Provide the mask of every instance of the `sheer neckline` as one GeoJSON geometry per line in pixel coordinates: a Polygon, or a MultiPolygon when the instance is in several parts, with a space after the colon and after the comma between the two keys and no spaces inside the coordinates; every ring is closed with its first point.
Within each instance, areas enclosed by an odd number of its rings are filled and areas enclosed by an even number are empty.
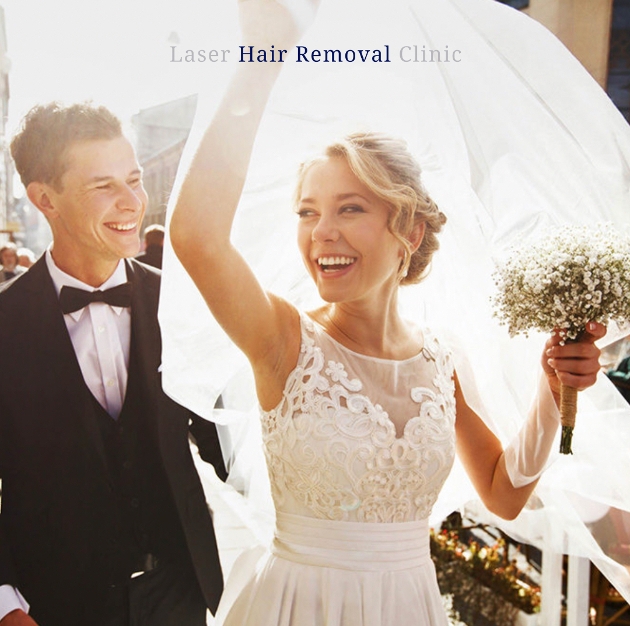
{"type": "Polygon", "coordinates": [[[300,313],[301,323],[307,322],[312,324],[320,329],[323,334],[335,345],[348,354],[356,357],[374,362],[388,364],[404,364],[413,362],[421,358],[432,358],[427,349],[426,333],[424,329],[418,328],[422,336],[422,344],[418,352],[414,355],[405,359],[391,359],[372,356],[357,352],[349,348],[331,336],[322,324],[315,320],[307,312],[300,313]]]}

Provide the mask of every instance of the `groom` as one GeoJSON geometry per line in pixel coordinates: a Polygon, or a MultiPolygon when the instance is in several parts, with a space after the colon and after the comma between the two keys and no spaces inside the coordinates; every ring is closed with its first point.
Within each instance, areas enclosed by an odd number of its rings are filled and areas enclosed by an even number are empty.
{"type": "Polygon", "coordinates": [[[205,626],[206,607],[215,611],[223,584],[213,525],[189,448],[189,431],[198,441],[203,458],[212,462],[222,478],[225,472],[214,426],[170,400],[162,391],[159,371],[161,348],[157,314],[160,272],[131,260],[140,248],[139,234],[147,200],[134,150],[122,133],[120,121],[105,108],[82,104],[65,107],[54,104],[32,108],[10,147],[29,200],[48,218],[54,243],[29,271],[3,286],[0,296],[0,350],[5,364],[0,379],[0,625],[81,626],[205,626]]]}

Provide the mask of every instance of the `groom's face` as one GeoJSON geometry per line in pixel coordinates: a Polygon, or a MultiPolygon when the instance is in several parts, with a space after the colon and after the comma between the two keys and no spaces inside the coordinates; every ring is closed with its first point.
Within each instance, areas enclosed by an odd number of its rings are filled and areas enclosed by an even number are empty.
{"type": "Polygon", "coordinates": [[[147,195],[142,183],[142,173],[132,146],[124,136],[111,139],[81,141],[71,145],[65,155],[66,168],[58,190],[51,186],[47,190],[50,206],[48,216],[54,236],[53,256],[60,267],[66,271],[86,265],[114,267],[121,258],[134,256],[140,249],[140,229],[147,203],[147,195]]]}

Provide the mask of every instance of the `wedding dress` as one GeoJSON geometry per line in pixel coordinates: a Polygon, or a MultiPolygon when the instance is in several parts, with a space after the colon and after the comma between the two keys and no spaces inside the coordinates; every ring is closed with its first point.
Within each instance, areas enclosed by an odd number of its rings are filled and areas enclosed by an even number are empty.
{"type": "MultiPolygon", "coordinates": [[[[308,48],[375,49],[390,44],[392,63],[304,64],[288,59],[262,121],[232,237],[267,290],[282,295],[303,311],[318,306],[297,253],[291,201],[297,166],[323,145],[349,131],[372,130],[403,137],[422,168],[424,183],[448,219],[428,278],[417,287],[400,289],[404,316],[446,338],[439,326],[447,328],[455,366],[466,400],[505,444],[520,430],[536,388],[538,363],[544,337],[510,339],[494,318],[490,300],[494,262],[514,243],[538,236],[559,225],[609,222],[626,229],[630,223],[630,128],[597,84],[555,38],[535,21],[493,0],[323,0],[316,22],[301,43],[308,48]],[[461,62],[407,62],[395,56],[398,50],[461,50],[461,62]]],[[[497,520],[481,509],[479,514],[517,539],[545,549],[588,557],[630,601],[630,570],[613,552],[621,537],[597,535],[611,511],[630,517],[630,409],[604,375],[593,388],[580,394],[573,457],[556,458],[542,477],[529,504],[514,522],[497,520]]],[[[254,502],[265,490],[257,482],[265,471],[251,461],[260,445],[252,419],[258,420],[255,397],[237,380],[248,364],[224,335],[166,243],[160,312],[163,337],[163,382],[168,395],[219,424],[232,481],[254,502]],[[226,411],[212,410],[219,393],[226,401],[226,411]]],[[[172,200],[219,96],[224,77],[207,67],[208,92],[200,99],[197,119],[183,158],[172,200]]],[[[476,496],[456,464],[432,511],[431,524],[438,524],[444,516],[476,496]]],[[[283,487],[287,472],[271,465],[276,503],[292,503],[280,512],[324,522],[333,509],[308,509],[283,487]]],[[[239,38],[225,2],[209,2],[217,11],[208,27],[225,46],[235,48],[239,38]]],[[[265,432],[265,446],[276,445],[291,459],[293,441],[271,437],[265,432]]],[[[389,410],[359,373],[350,375],[366,385],[365,397],[389,410]]],[[[338,357],[345,368],[355,367],[357,358],[338,357]]],[[[276,573],[280,559],[273,555],[265,564],[276,573]]],[[[269,602],[282,602],[279,598],[265,587],[269,602]]],[[[359,523],[350,510],[345,525],[359,523]]]]}
{"type": "Polygon", "coordinates": [[[276,408],[262,414],[263,441],[276,511],[276,532],[271,549],[255,567],[240,571],[238,561],[229,577],[228,588],[239,577],[247,580],[233,607],[220,606],[216,621],[227,626],[369,626],[404,625],[446,626],[447,622],[429,550],[428,517],[453,463],[455,451],[453,365],[448,351],[426,330],[422,350],[415,356],[399,362],[356,354],[331,338],[322,327],[303,314],[301,318],[302,340],[298,364],[287,379],[282,400],[276,408]]]}

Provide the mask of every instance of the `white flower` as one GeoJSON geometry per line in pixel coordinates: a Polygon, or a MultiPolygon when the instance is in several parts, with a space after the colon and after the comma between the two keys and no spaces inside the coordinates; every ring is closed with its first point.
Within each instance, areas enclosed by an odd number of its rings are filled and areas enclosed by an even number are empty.
{"type": "Polygon", "coordinates": [[[620,321],[630,319],[630,237],[621,234],[608,224],[596,227],[567,227],[545,238],[537,244],[517,249],[505,263],[498,267],[494,277],[498,292],[494,298],[495,316],[507,325],[511,336],[534,329],[549,333],[555,329],[564,329],[566,339],[575,339],[589,321],[594,320],[606,324],[610,320],[620,321]]]}

